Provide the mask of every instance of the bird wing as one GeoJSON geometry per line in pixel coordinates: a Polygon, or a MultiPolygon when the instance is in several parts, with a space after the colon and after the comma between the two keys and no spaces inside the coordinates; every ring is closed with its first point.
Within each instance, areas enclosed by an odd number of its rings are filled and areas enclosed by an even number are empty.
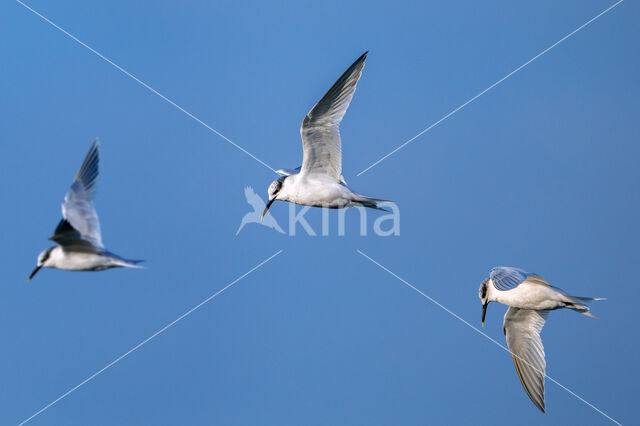
{"type": "Polygon", "coordinates": [[[532,282],[549,285],[544,279],[536,274],[518,268],[501,266],[493,268],[490,273],[490,277],[494,287],[498,290],[503,291],[510,290],[516,287],[526,280],[532,282]]]}
{"type": "Polygon", "coordinates": [[[295,174],[298,174],[300,171],[302,166],[300,166],[294,169],[280,169],[275,172],[283,176],[287,176],[295,174]]]}
{"type": "Polygon", "coordinates": [[[366,60],[367,51],[351,65],[322,98],[309,112],[304,119],[300,130],[303,146],[303,156],[302,173],[311,173],[315,172],[329,175],[337,180],[341,180],[341,143],[339,125],[351,101],[366,60]]]}
{"type": "Polygon", "coordinates": [[[540,336],[541,330],[548,315],[548,311],[540,311],[510,307],[505,314],[503,327],[508,347],[512,355],[518,376],[527,394],[533,403],[543,412],[545,411],[544,390],[544,382],[546,365],[544,349],[540,336]]]}
{"type": "Polygon", "coordinates": [[[527,282],[541,285],[550,286],[550,285],[545,279],[540,276],[533,274],[535,275],[529,275],[526,279],[527,282]]]}
{"type": "Polygon", "coordinates": [[[97,248],[102,248],[100,226],[97,214],[92,202],[98,175],[99,154],[98,149],[98,141],[96,140],[86,156],[62,204],[62,212],[63,218],[50,239],[63,246],[90,244],[97,248]]]}
{"type": "Polygon", "coordinates": [[[49,239],[66,248],[73,249],[77,251],[91,251],[95,248],[93,244],[83,238],[81,234],[65,219],[63,217],[56,228],[53,235],[49,239]]]}

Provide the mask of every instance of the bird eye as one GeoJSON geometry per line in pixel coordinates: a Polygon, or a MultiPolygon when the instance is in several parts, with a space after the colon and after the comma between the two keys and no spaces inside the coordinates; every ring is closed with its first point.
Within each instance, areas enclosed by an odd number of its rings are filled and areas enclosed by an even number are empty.
{"type": "Polygon", "coordinates": [[[480,296],[483,300],[486,296],[487,290],[487,281],[485,280],[482,284],[480,290],[480,296]]]}
{"type": "Polygon", "coordinates": [[[273,194],[275,194],[279,192],[281,190],[285,177],[280,177],[282,178],[278,178],[273,184],[273,194]]]}
{"type": "Polygon", "coordinates": [[[50,249],[48,250],[47,250],[40,255],[39,263],[44,263],[49,258],[51,251],[50,249]]]}

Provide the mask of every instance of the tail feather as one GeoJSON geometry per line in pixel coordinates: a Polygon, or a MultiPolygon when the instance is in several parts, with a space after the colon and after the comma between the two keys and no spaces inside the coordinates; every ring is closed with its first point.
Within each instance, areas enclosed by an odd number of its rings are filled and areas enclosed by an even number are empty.
{"type": "Polygon", "coordinates": [[[387,202],[391,202],[393,201],[383,199],[379,199],[370,197],[364,197],[363,195],[363,198],[374,202],[378,202],[380,203],[387,202]]]}
{"type": "Polygon", "coordinates": [[[126,267],[133,268],[144,268],[146,267],[140,264],[146,261],[144,260],[134,260],[126,259],[125,262],[126,262],[124,266],[126,267]]]}
{"type": "Polygon", "coordinates": [[[587,303],[591,301],[593,301],[608,300],[605,298],[600,298],[588,297],[570,296],[571,299],[575,299],[580,301],[583,302],[587,303]]]}
{"type": "Polygon", "coordinates": [[[378,203],[387,203],[392,201],[363,196],[359,196],[357,200],[356,199],[357,203],[358,203],[364,207],[370,208],[387,212],[389,212],[389,210],[382,208],[378,206],[378,203]]]}
{"type": "Polygon", "coordinates": [[[583,303],[588,303],[594,301],[603,300],[607,300],[604,298],[582,297],[576,296],[566,296],[569,300],[566,307],[582,314],[586,316],[594,318],[599,318],[590,313],[590,310],[588,306],[583,303]]]}

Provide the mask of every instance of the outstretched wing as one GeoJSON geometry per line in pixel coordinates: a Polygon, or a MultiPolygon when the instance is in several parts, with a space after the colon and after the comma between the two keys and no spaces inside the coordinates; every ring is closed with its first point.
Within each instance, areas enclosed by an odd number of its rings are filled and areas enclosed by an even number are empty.
{"type": "Polygon", "coordinates": [[[66,248],[79,250],[88,249],[92,249],[95,247],[89,241],[85,240],[79,232],[65,219],[61,219],[55,230],[53,235],[49,239],[66,248]]]}
{"type": "Polygon", "coordinates": [[[504,331],[509,349],[512,355],[516,370],[521,383],[532,402],[543,412],[545,411],[544,390],[544,382],[546,365],[544,349],[540,336],[541,330],[545,323],[548,313],[547,311],[539,311],[510,307],[507,311],[504,318],[504,331]]]}
{"type": "Polygon", "coordinates": [[[63,246],[80,245],[90,244],[97,248],[102,248],[100,226],[97,214],[92,202],[98,175],[99,154],[98,149],[98,141],[96,140],[86,156],[62,204],[62,212],[63,218],[50,239],[63,246]]]}
{"type": "Polygon", "coordinates": [[[287,176],[295,174],[298,174],[300,171],[302,166],[300,166],[294,169],[280,169],[275,172],[283,176],[287,176]]]}
{"type": "Polygon", "coordinates": [[[302,173],[319,173],[326,174],[341,181],[341,143],[339,125],[351,101],[367,57],[366,52],[356,60],[334,84],[318,103],[312,108],[304,119],[300,131],[303,144],[303,156],[302,173]]]}
{"type": "Polygon", "coordinates": [[[490,277],[494,287],[498,290],[504,291],[513,289],[525,281],[525,280],[547,285],[546,281],[536,274],[518,268],[501,266],[493,268],[490,273],[490,277]]]}

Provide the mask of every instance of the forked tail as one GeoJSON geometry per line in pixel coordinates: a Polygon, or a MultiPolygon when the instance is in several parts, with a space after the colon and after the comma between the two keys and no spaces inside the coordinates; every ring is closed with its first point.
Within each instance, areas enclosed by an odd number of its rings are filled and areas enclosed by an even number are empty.
{"type": "Polygon", "coordinates": [[[370,208],[387,212],[389,212],[389,210],[382,208],[378,206],[378,203],[385,203],[390,202],[392,201],[362,196],[361,195],[354,201],[364,207],[370,208]]]}
{"type": "Polygon", "coordinates": [[[605,298],[581,297],[575,296],[571,296],[567,295],[568,300],[566,303],[566,307],[582,314],[594,318],[599,318],[590,313],[589,307],[585,304],[593,301],[606,300],[605,298]]]}
{"type": "Polygon", "coordinates": [[[144,260],[135,260],[125,259],[122,266],[124,267],[131,268],[144,268],[144,266],[140,264],[146,261],[144,260]]]}

